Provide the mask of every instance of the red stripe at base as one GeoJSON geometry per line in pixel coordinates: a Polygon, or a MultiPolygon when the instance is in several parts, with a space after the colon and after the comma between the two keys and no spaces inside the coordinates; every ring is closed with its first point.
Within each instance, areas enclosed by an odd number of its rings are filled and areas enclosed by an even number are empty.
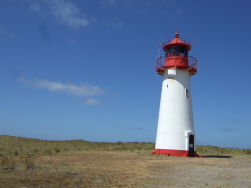
{"type": "MultiPolygon", "coordinates": [[[[176,156],[189,157],[189,151],[185,150],[176,150],[160,149],[155,149],[155,152],[151,153],[152,154],[160,154],[170,156],[176,156]]],[[[201,156],[197,154],[196,155],[196,151],[194,151],[194,157],[203,157],[201,156]]]]}

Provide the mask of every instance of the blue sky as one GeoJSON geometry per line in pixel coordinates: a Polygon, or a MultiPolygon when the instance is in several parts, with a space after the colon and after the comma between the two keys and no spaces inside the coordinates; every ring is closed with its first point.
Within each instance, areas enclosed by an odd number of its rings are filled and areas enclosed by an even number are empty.
{"type": "Polygon", "coordinates": [[[247,0],[213,0],[209,1],[203,0],[191,1],[179,0],[97,0],[93,1],[85,0],[9,0],[0,2],[0,84],[1,88],[0,107],[0,134],[52,140],[60,140],[81,139],[90,141],[125,142],[135,141],[155,142],[156,135],[162,79],[155,71],[156,60],[159,49],[162,55],[161,43],[174,38],[177,26],[182,39],[196,41],[190,55],[198,59],[199,65],[199,73],[192,78],[193,106],[194,110],[195,128],[197,135],[197,144],[241,148],[251,148],[251,94],[250,74],[251,66],[250,50],[251,38],[251,1],[247,0]]]}

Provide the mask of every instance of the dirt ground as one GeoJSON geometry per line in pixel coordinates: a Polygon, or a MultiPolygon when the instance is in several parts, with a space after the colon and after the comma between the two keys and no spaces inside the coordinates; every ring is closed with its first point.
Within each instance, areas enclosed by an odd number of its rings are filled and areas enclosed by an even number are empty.
{"type": "MultiPolygon", "coordinates": [[[[251,188],[251,158],[245,157],[235,157],[221,158],[216,156],[196,158],[173,157],[158,155],[150,155],[146,153],[134,153],[102,151],[91,151],[79,154],[66,154],[25,156],[34,159],[34,164],[33,168],[26,169],[22,168],[8,169],[4,169],[0,171],[0,187],[22,188],[39,187],[37,188],[72,187],[84,187],[88,188],[95,187],[150,187],[154,188],[171,187],[195,187],[220,188],[247,187],[251,188]]],[[[22,160],[23,157],[16,157],[15,161],[22,160]]]]}

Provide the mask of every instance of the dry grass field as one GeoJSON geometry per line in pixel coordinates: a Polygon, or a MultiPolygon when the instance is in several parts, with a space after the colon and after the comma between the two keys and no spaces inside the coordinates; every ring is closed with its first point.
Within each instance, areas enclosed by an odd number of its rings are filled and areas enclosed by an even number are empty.
{"type": "Polygon", "coordinates": [[[139,142],[127,143],[120,142],[114,143],[94,143],[81,140],[69,141],[48,141],[7,136],[3,135],[0,138],[0,187],[9,187],[13,188],[18,187],[24,188],[37,187],[45,188],[64,187],[157,187],[218,187],[222,188],[243,187],[251,187],[251,150],[245,150],[226,148],[222,148],[207,146],[198,146],[198,153],[204,156],[203,158],[193,158],[173,157],[158,155],[149,155],[154,149],[154,143],[137,143],[139,142]]]}

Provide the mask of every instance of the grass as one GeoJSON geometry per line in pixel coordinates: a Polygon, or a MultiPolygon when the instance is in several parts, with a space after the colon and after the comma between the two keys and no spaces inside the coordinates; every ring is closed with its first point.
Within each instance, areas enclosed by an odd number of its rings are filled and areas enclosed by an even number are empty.
{"type": "MultiPolygon", "coordinates": [[[[155,144],[146,142],[119,142],[115,143],[105,142],[91,142],[83,140],[55,141],[51,141],[11,136],[4,135],[0,135],[0,181],[2,184],[0,187],[47,187],[72,187],[80,185],[86,187],[148,187],[143,180],[139,181],[135,176],[136,173],[148,175],[145,171],[145,167],[153,161],[158,161],[153,165],[158,165],[162,161],[161,166],[169,165],[175,163],[181,159],[159,155],[150,155],[155,149],[155,144]]],[[[201,155],[220,155],[243,157],[251,157],[251,149],[245,149],[223,148],[211,146],[197,146],[197,153],[201,155]]],[[[211,159],[203,159],[200,163],[207,164],[206,161],[211,159]]],[[[194,162],[198,162],[202,158],[197,158],[194,162]]],[[[150,172],[153,166],[149,166],[150,172]]],[[[151,181],[155,181],[153,177],[151,181]]]]}
{"type": "MultiPolygon", "coordinates": [[[[51,141],[36,139],[3,135],[0,135],[0,169],[8,170],[11,169],[33,169],[38,167],[39,165],[37,162],[36,156],[43,155],[48,155],[50,156],[60,154],[73,154],[82,153],[88,151],[112,151],[135,152],[150,153],[154,151],[154,144],[145,142],[132,142],[128,143],[120,142],[115,143],[103,142],[92,142],[81,140],[57,141],[51,141]]],[[[60,168],[64,168],[63,166],[60,168]]]]}
{"type": "MultiPolygon", "coordinates": [[[[127,152],[150,153],[155,150],[155,144],[148,142],[118,142],[114,143],[108,142],[91,142],[83,140],[54,141],[51,141],[36,139],[3,135],[0,135],[0,156],[14,156],[35,155],[39,155],[43,154],[46,155],[50,155],[64,153],[81,153],[85,151],[120,151],[127,152]]],[[[242,156],[244,155],[251,156],[251,149],[222,148],[213,146],[197,146],[197,153],[200,155],[223,155],[242,156]]]]}
{"type": "Polygon", "coordinates": [[[0,155],[17,156],[23,155],[38,154],[46,154],[50,155],[60,153],[77,153],[87,151],[114,151],[137,152],[148,152],[150,153],[154,151],[154,143],[142,142],[130,142],[126,143],[122,142],[113,143],[107,142],[92,142],[81,140],[57,141],[51,141],[28,138],[18,137],[4,135],[0,135],[0,155]]]}
{"type": "Polygon", "coordinates": [[[230,148],[224,148],[213,146],[196,146],[197,153],[201,155],[212,155],[225,156],[229,155],[230,156],[247,156],[251,157],[251,149],[246,149],[230,148]]]}

